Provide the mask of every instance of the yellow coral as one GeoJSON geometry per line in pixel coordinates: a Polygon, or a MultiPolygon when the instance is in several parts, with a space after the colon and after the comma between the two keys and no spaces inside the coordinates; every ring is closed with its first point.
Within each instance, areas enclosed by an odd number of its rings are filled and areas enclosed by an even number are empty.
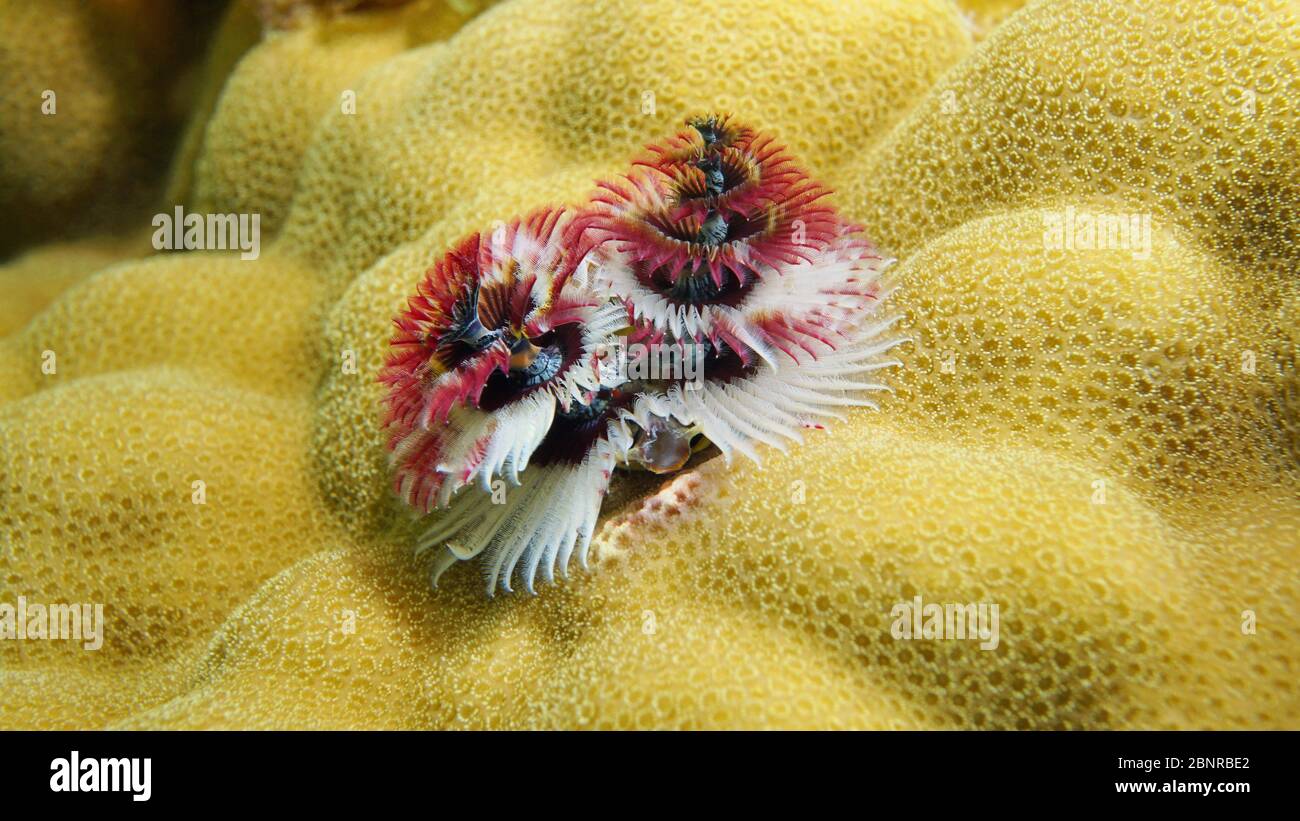
{"type": "Polygon", "coordinates": [[[974,35],[978,40],[985,36],[1008,16],[1025,5],[1029,0],[957,0],[957,4],[962,10],[973,30],[974,35]]]}
{"type": "MultiPolygon", "coordinates": [[[[371,100],[344,97],[356,91],[349,86],[371,68],[408,49],[447,37],[463,24],[468,15],[445,3],[426,0],[401,8],[359,15],[327,16],[300,33],[272,35],[243,58],[224,81],[223,91],[204,127],[188,197],[192,211],[261,213],[263,231],[276,231],[294,193],[301,161],[316,133],[314,124],[332,110],[342,112],[347,105],[356,111],[355,120],[369,120],[371,100]]],[[[231,9],[226,40],[233,39],[246,23],[238,4],[231,9]]]]}
{"type": "Polygon", "coordinates": [[[438,3],[318,19],[269,37],[240,61],[173,172],[173,191],[196,210],[263,212],[277,237],[256,261],[200,252],[114,265],[80,282],[41,310],[61,277],[57,250],[37,251],[0,272],[0,288],[27,299],[0,341],[0,598],[106,603],[106,647],[96,654],[53,642],[0,643],[0,726],[257,727],[1300,727],[1300,643],[1291,616],[1300,606],[1300,392],[1297,388],[1297,28],[1291,6],[1266,0],[1031,4],[994,28],[978,47],[956,6],[943,2],[713,2],[707,16],[674,2],[518,1],[495,6],[458,31],[438,3]],[[840,192],[836,201],[900,258],[897,306],[912,342],[881,414],[859,414],[756,468],[710,461],[643,501],[627,487],[598,532],[593,571],[539,596],[485,600],[472,569],[453,569],[435,594],[410,553],[414,525],[388,492],[375,382],[392,315],[423,271],[456,236],[550,200],[574,200],[691,111],[729,108],[779,135],[840,192]],[[934,602],[999,602],[1001,646],[893,640],[890,608],[917,595],[934,602]],[[1150,217],[1149,247],[1055,248],[1046,227],[1077,213],[1150,217]]]}
{"type": "Polygon", "coordinates": [[[201,49],[195,38],[202,35],[210,4],[175,3],[170,0],[0,0],[0,76],[5,77],[5,92],[0,97],[0,212],[6,217],[0,227],[0,259],[36,239],[68,238],[92,230],[129,230],[133,219],[140,217],[157,191],[167,168],[157,160],[170,143],[172,130],[183,114],[174,103],[182,100],[188,64],[201,49]]]}
{"type": "MultiPolygon", "coordinates": [[[[15,332],[63,292],[82,279],[116,261],[136,256],[147,250],[147,246],[129,239],[125,240],[113,237],[88,237],[83,239],[35,247],[0,268],[0,337],[15,332]]],[[[4,395],[4,389],[0,387],[0,395],[4,395]]]]}

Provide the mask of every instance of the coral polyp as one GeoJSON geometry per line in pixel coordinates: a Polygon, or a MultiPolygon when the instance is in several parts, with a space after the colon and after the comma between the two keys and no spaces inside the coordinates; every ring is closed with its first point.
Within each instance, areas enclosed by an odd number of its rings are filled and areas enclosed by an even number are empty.
{"type": "Polygon", "coordinates": [[[546,209],[502,227],[490,236],[475,234],[458,243],[424,277],[405,311],[394,321],[398,329],[380,381],[388,386],[386,425],[389,429],[397,493],[420,512],[447,505],[455,491],[476,479],[490,491],[493,478],[502,473],[514,482],[551,426],[557,407],[566,410],[600,387],[598,354],[621,324],[621,312],[570,278],[575,266],[571,211],[546,209]]]}
{"type": "Polygon", "coordinates": [[[622,182],[600,184],[586,218],[597,245],[598,283],[628,305],[632,322],[647,323],[677,339],[728,347],[748,362],[754,354],[775,366],[775,351],[811,350],[811,344],[831,342],[878,297],[877,276],[888,264],[861,235],[859,228],[843,220],[826,200],[830,190],[809,176],[785,147],[769,137],[724,116],[692,119],[690,129],[651,147],[622,182]]]}
{"type": "Polygon", "coordinates": [[[888,334],[892,319],[867,323],[845,337],[838,346],[826,344],[816,357],[797,358],[783,351],[776,355],[776,363],[758,362],[746,364],[733,353],[724,351],[705,360],[702,383],[676,382],[663,393],[647,397],[647,408],[658,416],[678,421],[688,437],[701,434],[717,447],[729,464],[736,451],[761,464],[759,444],[785,451],[789,442],[802,443],[804,429],[823,427],[828,419],[843,419],[846,410],[856,407],[878,409],[870,394],[889,388],[874,377],[877,371],[901,364],[887,353],[904,339],[888,334]]]}
{"type": "MultiPolygon", "coordinates": [[[[625,397],[603,389],[587,403],[556,415],[534,450],[531,467],[524,475],[511,474],[514,485],[503,499],[492,493],[468,494],[454,500],[449,508],[421,538],[416,552],[435,551],[431,575],[435,585],[444,571],[457,562],[486,553],[484,567],[489,595],[499,585],[509,592],[516,569],[527,591],[534,592],[534,581],[539,569],[545,582],[564,575],[574,553],[585,568],[587,550],[613,470],[632,445],[632,434],[623,418],[625,397]]],[[[502,427],[514,424],[513,420],[501,420],[502,427]]]]}
{"type": "Polygon", "coordinates": [[[386,418],[397,493],[420,514],[447,507],[419,539],[419,552],[433,550],[433,581],[458,561],[485,555],[486,588],[511,590],[516,573],[530,592],[539,573],[546,582],[564,574],[573,555],[585,565],[587,548],[614,471],[621,464],[664,474],[680,470],[709,442],[729,461],[736,451],[760,461],[759,444],[781,448],[850,406],[875,407],[865,394],[886,388],[872,374],[890,364],[889,321],[873,317],[887,291],[880,278],[889,261],[828,203],[829,190],[804,171],[782,144],[727,115],[689,119],[688,129],[648,148],[620,182],[604,181],[581,209],[546,208],[497,230],[490,239],[476,233],[451,248],[428,273],[396,322],[391,355],[380,378],[388,387],[386,418]],[[607,354],[621,344],[633,365],[645,365],[647,349],[668,349],[679,365],[694,356],[698,369],[625,369],[609,364],[607,354]],[[476,482],[483,492],[460,492],[476,482]]]}
{"type": "Polygon", "coordinates": [[[665,141],[648,146],[645,155],[635,160],[632,166],[657,172],[670,178],[673,195],[681,203],[702,204],[724,216],[733,215],[743,216],[763,210],[764,205],[795,202],[801,190],[819,200],[828,190],[809,178],[786,147],[770,136],[738,123],[727,115],[689,118],[687,128],[665,141]]]}

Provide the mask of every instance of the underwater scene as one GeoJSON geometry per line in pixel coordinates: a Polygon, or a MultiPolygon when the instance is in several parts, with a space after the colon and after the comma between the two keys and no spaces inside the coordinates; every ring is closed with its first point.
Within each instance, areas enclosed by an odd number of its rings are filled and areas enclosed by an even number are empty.
{"type": "Polygon", "coordinates": [[[1300,6],[1286,0],[309,0],[0,0],[0,729],[582,729],[1141,730],[1300,729],[1300,6]]]}

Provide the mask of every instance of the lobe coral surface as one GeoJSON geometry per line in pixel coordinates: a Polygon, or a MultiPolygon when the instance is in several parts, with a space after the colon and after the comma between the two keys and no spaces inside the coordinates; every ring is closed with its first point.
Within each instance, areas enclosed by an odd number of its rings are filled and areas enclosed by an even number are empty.
{"type": "MultiPolygon", "coordinates": [[[[970,9],[939,0],[714,0],[707,16],[675,0],[514,0],[493,5],[418,1],[293,14],[293,25],[264,31],[249,2],[232,5],[194,79],[189,118],[156,201],[128,228],[27,248],[0,268],[0,602],[104,602],[105,642],[97,653],[54,641],[0,641],[0,727],[667,727],[1300,728],[1300,389],[1296,368],[1300,302],[1300,33],[1294,4],[1271,0],[972,3],[970,9]],[[593,570],[541,595],[484,599],[478,574],[449,570],[435,593],[411,551],[420,530],[392,491],[378,382],[396,313],[452,242],[549,203],[572,203],[697,111],[731,111],[778,139],[833,190],[834,206],[894,258],[904,346],[879,413],[861,411],[756,466],[719,459],[608,501],[590,548],[593,570]],[[149,217],[180,204],[196,212],[263,214],[260,258],[229,252],[149,253],[149,217]],[[1001,643],[893,640],[890,609],[919,595],[927,602],[999,602],[1001,643]],[[1099,215],[1137,216],[1139,245],[1054,242],[1045,225],[1078,227],[1099,215]]],[[[23,66],[25,116],[0,116],[3,183],[62,195],[87,189],[79,168],[114,168],[132,125],[78,89],[109,89],[123,74],[112,58],[41,60],[51,36],[82,43],[93,4],[71,4],[0,35],[0,64],[23,66]],[[72,142],[84,163],[49,163],[31,151],[72,142]],[[61,90],[56,116],[35,116],[44,88],[61,90]]]]}

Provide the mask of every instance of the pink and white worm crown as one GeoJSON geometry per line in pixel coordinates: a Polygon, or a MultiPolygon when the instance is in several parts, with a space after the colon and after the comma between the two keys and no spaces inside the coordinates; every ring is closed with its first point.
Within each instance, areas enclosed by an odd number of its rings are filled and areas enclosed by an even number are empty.
{"type": "Polygon", "coordinates": [[[877,310],[889,293],[881,277],[891,262],[828,203],[829,189],[811,178],[782,144],[726,115],[690,118],[685,129],[646,150],[620,179],[603,181],[579,208],[547,207],[456,243],[425,275],[400,315],[380,381],[387,387],[385,416],[395,492],[419,514],[432,514],[417,549],[432,552],[432,582],[456,562],[482,557],[488,593],[565,575],[575,553],[582,566],[615,468],[674,473],[705,445],[714,445],[729,464],[735,452],[760,462],[760,444],[781,449],[853,407],[875,407],[870,394],[887,389],[874,374],[897,363],[888,352],[902,340],[887,333],[892,321],[877,310]]]}

